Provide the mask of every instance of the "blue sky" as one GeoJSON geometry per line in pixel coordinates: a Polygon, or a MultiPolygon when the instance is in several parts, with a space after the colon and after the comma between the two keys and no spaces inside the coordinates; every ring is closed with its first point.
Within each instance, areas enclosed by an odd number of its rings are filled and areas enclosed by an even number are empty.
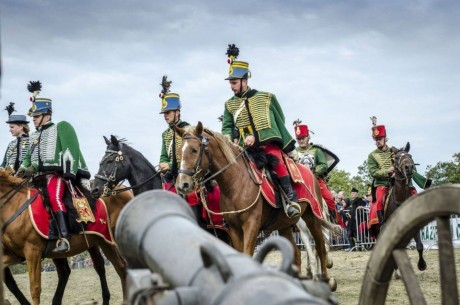
{"type": "MultiPolygon", "coordinates": [[[[460,152],[460,39],[458,35],[460,1],[311,1],[239,0],[230,2],[214,1],[95,1],[3,0],[0,5],[0,23],[2,55],[1,109],[13,100],[19,112],[24,113],[30,108],[29,95],[25,85],[31,80],[39,80],[44,84],[41,96],[53,99],[54,121],[67,120],[75,127],[90,170],[94,175],[105,149],[102,136],[113,134],[126,138],[154,164],[158,164],[161,147],[161,134],[166,128],[160,109],[159,84],[164,73],[173,81],[172,91],[181,94],[183,119],[194,125],[200,120],[212,130],[221,130],[217,117],[223,113],[224,102],[233,95],[225,78],[229,69],[225,53],[228,43],[235,43],[240,49],[240,60],[249,61],[252,74],[250,87],[276,94],[285,112],[287,127],[292,130],[292,122],[298,117],[314,131],[313,142],[324,145],[341,158],[338,168],[354,174],[375,146],[371,136],[371,116],[375,115],[387,128],[390,145],[401,147],[409,140],[420,172],[425,172],[426,166],[451,160],[454,153],[460,152]]],[[[0,147],[5,147],[12,139],[6,123],[0,135],[0,147]]],[[[7,115],[4,110],[1,114],[6,121],[7,115]]]]}

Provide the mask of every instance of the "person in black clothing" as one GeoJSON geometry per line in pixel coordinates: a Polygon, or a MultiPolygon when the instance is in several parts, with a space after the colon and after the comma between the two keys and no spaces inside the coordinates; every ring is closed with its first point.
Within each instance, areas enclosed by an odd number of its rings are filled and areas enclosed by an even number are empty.
{"type": "Polygon", "coordinates": [[[355,247],[355,240],[357,235],[357,231],[356,212],[359,207],[364,207],[367,205],[366,204],[360,196],[358,196],[359,192],[357,188],[352,188],[350,195],[351,199],[350,201],[349,210],[350,218],[347,224],[347,230],[351,248],[355,247]]]}

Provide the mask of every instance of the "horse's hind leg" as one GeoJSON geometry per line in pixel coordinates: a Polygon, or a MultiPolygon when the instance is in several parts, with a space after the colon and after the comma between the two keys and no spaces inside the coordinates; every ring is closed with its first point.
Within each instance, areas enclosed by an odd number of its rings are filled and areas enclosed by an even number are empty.
{"type": "Polygon", "coordinates": [[[100,252],[99,247],[95,246],[93,246],[87,250],[90,255],[93,262],[93,266],[99,277],[101,285],[102,291],[103,305],[109,305],[110,297],[110,292],[107,284],[104,258],[102,256],[100,252]]]}
{"type": "Polygon", "coordinates": [[[4,270],[4,281],[6,286],[19,302],[22,305],[30,305],[30,303],[26,298],[22,292],[17,285],[17,284],[10,270],[7,266],[4,270]]]}
{"type": "Polygon", "coordinates": [[[419,255],[419,258],[417,266],[420,271],[422,271],[426,270],[427,266],[426,262],[423,257],[423,244],[421,240],[420,234],[419,230],[416,235],[415,234],[414,239],[416,243],[416,248],[419,255]]]}
{"type": "Polygon", "coordinates": [[[116,246],[106,243],[104,241],[98,244],[100,248],[109,261],[111,262],[120,278],[122,287],[123,295],[123,300],[124,304],[127,300],[126,279],[126,262],[119,252],[116,246]]]}
{"type": "Polygon", "coordinates": [[[42,250],[33,246],[31,247],[24,247],[24,250],[27,267],[28,273],[29,275],[30,291],[33,305],[40,305],[41,283],[41,266],[40,261],[42,250]]]}
{"type": "Polygon", "coordinates": [[[56,267],[56,269],[58,276],[58,284],[52,301],[52,305],[61,305],[65,289],[71,272],[71,270],[68,264],[67,258],[54,258],[53,261],[56,267]]]}

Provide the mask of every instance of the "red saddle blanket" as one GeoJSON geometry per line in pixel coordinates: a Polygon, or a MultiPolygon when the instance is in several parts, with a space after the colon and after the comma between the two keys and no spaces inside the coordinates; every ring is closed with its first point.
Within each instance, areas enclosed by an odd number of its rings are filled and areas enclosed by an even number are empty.
{"type": "MultiPolygon", "coordinates": [[[[95,222],[88,222],[84,234],[95,234],[104,238],[107,243],[115,244],[113,236],[110,227],[107,210],[105,203],[101,198],[96,201],[96,208],[93,212],[95,218],[95,222]]],[[[29,205],[28,209],[30,218],[35,229],[39,235],[46,239],[49,239],[48,235],[50,222],[50,214],[46,210],[41,196],[37,196],[35,200],[29,205]]],[[[38,191],[32,188],[29,192],[29,198],[33,196],[38,191]]],[[[83,232],[79,233],[83,235],[83,232]]]]}
{"type": "MultiPolygon", "coordinates": [[[[286,156],[284,156],[284,161],[286,164],[292,180],[293,182],[293,187],[297,194],[299,202],[307,202],[311,207],[316,217],[323,220],[322,205],[318,202],[317,198],[321,198],[321,194],[317,194],[314,185],[316,178],[309,168],[299,163],[294,162],[293,160],[286,156]]],[[[258,177],[261,184],[261,193],[268,203],[275,208],[277,208],[274,188],[272,183],[268,181],[267,176],[257,168],[253,162],[251,162],[251,168],[256,177],[258,177]]]]}

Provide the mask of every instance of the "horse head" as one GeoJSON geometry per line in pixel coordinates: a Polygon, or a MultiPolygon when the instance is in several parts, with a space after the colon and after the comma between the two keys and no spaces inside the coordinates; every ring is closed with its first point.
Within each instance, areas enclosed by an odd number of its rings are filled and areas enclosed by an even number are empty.
{"type": "Polygon", "coordinates": [[[405,181],[407,185],[412,177],[413,173],[415,169],[415,164],[410,153],[409,154],[410,146],[409,141],[404,148],[398,149],[392,146],[391,150],[393,155],[393,165],[395,169],[395,173],[394,177],[396,181],[405,181]]]}
{"type": "Polygon", "coordinates": [[[117,139],[117,137],[111,135],[110,140],[103,136],[107,146],[105,153],[99,164],[99,169],[92,185],[92,195],[96,198],[109,195],[115,187],[123,180],[127,178],[130,166],[130,160],[126,156],[124,149],[125,149],[125,145],[122,140],[117,139]]]}
{"type": "Polygon", "coordinates": [[[180,167],[176,183],[176,188],[180,193],[187,194],[194,190],[200,181],[204,179],[204,177],[209,171],[211,160],[211,156],[209,152],[209,147],[210,137],[204,131],[202,123],[199,121],[196,127],[187,129],[174,126],[176,133],[184,140],[182,141],[180,167]]]}

